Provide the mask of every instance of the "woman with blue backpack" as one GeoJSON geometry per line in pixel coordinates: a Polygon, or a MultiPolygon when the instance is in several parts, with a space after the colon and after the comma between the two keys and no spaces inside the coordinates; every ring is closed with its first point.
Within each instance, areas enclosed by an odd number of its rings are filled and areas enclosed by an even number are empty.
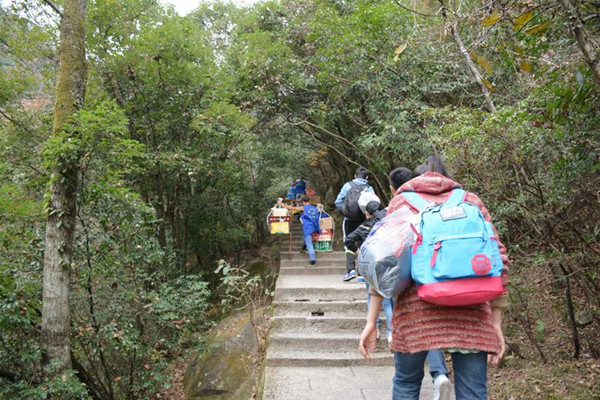
{"type": "MultiPolygon", "coordinates": [[[[388,215],[405,206],[415,214],[421,211],[421,229],[413,249],[412,274],[414,279],[415,260],[426,250],[421,250],[430,244],[432,249],[428,255],[430,269],[445,261],[444,257],[469,234],[454,234],[455,241],[446,241],[442,238],[431,240],[425,238],[426,211],[437,212],[436,217],[450,221],[466,219],[470,208],[476,208],[482,220],[482,226],[492,231],[489,238],[483,233],[480,240],[486,243],[491,241],[496,253],[475,254],[471,261],[472,269],[477,276],[473,278],[440,280],[443,287],[447,282],[456,289],[469,285],[471,280],[478,282],[500,282],[500,292],[492,295],[497,298],[480,302],[458,296],[458,300],[444,298],[440,303],[449,304],[453,301],[460,305],[440,305],[434,296],[426,301],[421,296],[422,285],[413,283],[406,291],[400,294],[393,310],[393,331],[391,348],[395,355],[395,375],[393,381],[393,400],[418,400],[424,372],[424,362],[429,350],[438,349],[450,352],[454,371],[454,386],[457,400],[487,400],[487,361],[496,364],[503,358],[505,346],[501,323],[502,310],[507,306],[506,277],[508,260],[506,249],[499,240],[491,221],[491,216],[482,201],[474,193],[462,191],[459,184],[449,177],[439,157],[431,156],[424,168],[425,172],[402,185],[397,191],[388,208],[388,215]],[[409,193],[415,193],[427,203],[425,209],[417,204],[411,204],[409,193]],[[458,197],[459,206],[443,209],[444,203],[458,197]],[[500,275],[497,279],[492,273],[492,268],[500,262],[500,275]]],[[[382,297],[372,290],[368,318],[360,340],[359,348],[363,356],[368,359],[375,349],[376,337],[376,318],[381,308],[382,297]]]]}

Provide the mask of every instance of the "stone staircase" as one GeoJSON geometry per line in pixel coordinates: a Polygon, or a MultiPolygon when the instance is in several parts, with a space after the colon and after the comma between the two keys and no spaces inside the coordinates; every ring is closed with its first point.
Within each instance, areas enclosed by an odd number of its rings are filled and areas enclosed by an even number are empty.
{"type": "MultiPolygon", "coordinates": [[[[346,374],[356,375],[356,367],[361,367],[373,374],[384,377],[384,398],[389,399],[394,362],[392,353],[387,350],[387,340],[381,340],[379,348],[369,364],[358,352],[358,342],[365,322],[367,310],[365,285],[356,281],[342,282],[342,276],[346,272],[344,251],[317,252],[317,264],[309,268],[307,254],[299,254],[302,243],[301,225],[295,223],[292,232],[292,252],[288,250],[288,236],[283,237],[280,269],[273,304],[275,311],[271,322],[266,359],[265,382],[263,399],[275,400],[347,398],[365,399],[369,397],[357,390],[355,395],[342,394],[337,387],[335,376],[342,377],[346,374]],[[306,388],[313,388],[331,374],[330,389],[309,392],[306,388]],[[294,385],[302,377],[302,384],[294,385]],[[312,374],[313,378],[305,378],[312,374]]],[[[381,313],[382,325],[385,327],[385,315],[381,313]]],[[[382,390],[380,385],[372,390],[378,393],[382,390]]]]}

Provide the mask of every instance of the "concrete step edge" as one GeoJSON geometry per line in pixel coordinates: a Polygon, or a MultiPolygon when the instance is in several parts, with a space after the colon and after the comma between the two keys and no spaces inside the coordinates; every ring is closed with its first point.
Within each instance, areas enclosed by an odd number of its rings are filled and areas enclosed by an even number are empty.
{"type": "MultiPolygon", "coordinates": [[[[364,316],[341,315],[325,316],[294,315],[287,314],[285,315],[278,315],[271,317],[271,322],[277,321],[292,320],[306,320],[312,322],[329,322],[327,321],[336,322],[341,320],[346,321],[359,321],[363,322],[366,321],[366,312],[364,316]]],[[[385,321],[385,314],[380,314],[380,318],[382,325],[385,321]]]]}
{"type": "Polygon", "coordinates": [[[366,296],[365,299],[352,301],[337,300],[327,301],[304,301],[300,302],[288,301],[274,301],[271,303],[273,306],[286,305],[294,304],[295,305],[299,304],[311,306],[310,305],[316,306],[331,305],[350,305],[359,304],[366,305],[366,296]]]}
{"type": "Polygon", "coordinates": [[[282,339],[280,338],[291,339],[308,339],[312,338],[317,339],[351,339],[360,338],[361,332],[359,331],[354,331],[350,332],[330,332],[316,333],[294,332],[281,332],[270,335],[270,338],[275,338],[282,339]]]}
{"type": "Polygon", "coordinates": [[[384,365],[389,365],[393,367],[394,359],[393,354],[388,352],[374,353],[369,361],[365,360],[357,350],[353,352],[332,352],[330,353],[321,351],[317,352],[312,352],[290,351],[284,350],[268,351],[266,357],[267,366],[309,366],[313,367],[324,366],[342,366],[365,365],[379,366],[384,365]]]}

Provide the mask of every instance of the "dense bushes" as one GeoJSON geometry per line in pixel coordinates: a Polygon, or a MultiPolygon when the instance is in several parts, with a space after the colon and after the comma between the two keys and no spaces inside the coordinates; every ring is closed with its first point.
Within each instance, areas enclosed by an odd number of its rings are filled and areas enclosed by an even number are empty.
{"type": "MultiPolygon", "coordinates": [[[[264,214],[292,179],[304,175],[330,207],[336,192],[360,164],[373,170],[373,183],[382,198],[389,196],[385,173],[396,166],[416,167],[430,152],[440,152],[456,179],[484,198],[510,251],[512,300],[507,321],[509,347],[517,358],[549,360],[585,355],[600,358],[599,217],[598,212],[600,118],[598,85],[570,30],[567,15],[553,1],[491,2],[488,8],[467,0],[444,21],[438,12],[440,1],[416,2],[419,14],[388,0],[332,2],[284,0],[242,9],[230,4],[203,4],[191,15],[183,19],[150,0],[125,0],[116,13],[111,2],[88,1],[88,45],[89,79],[85,108],[73,117],[62,134],[50,140],[58,20],[52,10],[20,0],[0,9],[0,217],[0,395],[20,399],[49,396],[83,398],[83,381],[91,398],[149,398],[167,382],[166,365],[186,349],[202,343],[204,333],[219,313],[211,304],[234,305],[237,287],[218,284],[248,279],[247,293],[254,293],[256,280],[235,265],[215,273],[217,259],[235,260],[245,248],[260,245],[265,233],[264,214]],[[40,336],[45,194],[53,166],[70,156],[78,162],[77,223],[71,270],[71,344],[75,370],[48,380],[42,375],[40,336]],[[476,65],[497,111],[486,113],[482,89],[466,66],[467,56],[476,65]],[[447,24],[453,23],[469,51],[461,54],[447,24]],[[560,345],[557,352],[542,345],[551,340],[560,345]]],[[[582,1],[580,9],[589,37],[598,40],[597,14],[582,1]]]]}

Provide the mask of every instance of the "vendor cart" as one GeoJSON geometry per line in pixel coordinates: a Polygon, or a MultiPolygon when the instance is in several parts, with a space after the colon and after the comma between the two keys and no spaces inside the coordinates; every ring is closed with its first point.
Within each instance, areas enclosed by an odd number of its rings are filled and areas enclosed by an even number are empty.
{"type": "Polygon", "coordinates": [[[270,211],[267,216],[267,225],[269,228],[270,234],[290,234],[290,229],[291,215],[289,211],[285,208],[276,204],[270,211]]]}
{"type": "Polygon", "coordinates": [[[320,233],[316,233],[312,235],[313,243],[315,251],[320,252],[327,252],[333,250],[333,242],[335,230],[335,223],[334,219],[325,212],[324,212],[322,204],[318,204],[317,207],[320,213],[319,226],[320,224],[320,233]]]}

